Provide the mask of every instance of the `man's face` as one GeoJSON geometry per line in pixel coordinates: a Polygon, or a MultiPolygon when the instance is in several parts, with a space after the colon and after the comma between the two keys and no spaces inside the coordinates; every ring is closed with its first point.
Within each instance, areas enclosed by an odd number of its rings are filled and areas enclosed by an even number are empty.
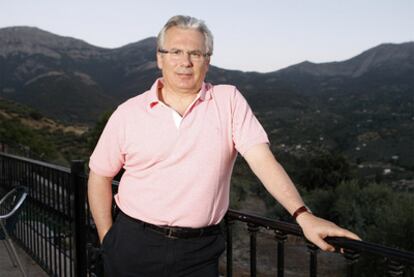
{"type": "Polygon", "coordinates": [[[176,27],[172,27],[166,31],[164,39],[164,45],[162,45],[162,50],[173,51],[181,50],[185,53],[181,55],[173,55],[169,53],[157,53],[157,63],[162,72],[164,82],[164,86],[167,91],[171,91],[182,93],[195,93],[199,91],[207,73],[209,65],[209,57],[203,57],[200,59],[194,59],[187,53],[191,52],[206,53],[204,38],[203,34],[196,30],[190,29],[184,29],[176,27]]]}

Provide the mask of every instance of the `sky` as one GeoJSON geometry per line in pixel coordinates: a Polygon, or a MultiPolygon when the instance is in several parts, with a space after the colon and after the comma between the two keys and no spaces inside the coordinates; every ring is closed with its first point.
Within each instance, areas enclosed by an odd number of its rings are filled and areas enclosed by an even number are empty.
{"type": "Polygon", "coordinates": [[[45,0],[19,0],[7,1],[0,1],[0,28],[15,26],[33,26],[60,35],[81,39],[93,45],[108,48],[115,48],[156,35],[170,17],[179,14],[190,15],[204,20],[214,35],[214,52],[211,63],[222,68],[249,71],[268,72],[277,70],[306,60],[317,63],[346,60],[382,43],[400,43],[414,40],[414,0],[282,0],[245,0],[169,1],[153,0],[149,1],[129,0],[75,0],[67,1],[45,0]]]}

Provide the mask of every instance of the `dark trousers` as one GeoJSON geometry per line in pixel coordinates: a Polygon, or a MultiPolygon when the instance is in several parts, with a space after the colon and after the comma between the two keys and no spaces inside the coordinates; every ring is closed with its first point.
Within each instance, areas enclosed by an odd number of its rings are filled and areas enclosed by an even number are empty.
{"type": "Polygon", "coordinates": [[[218,260],[225,248],[225,243],[223,234],[194,238],[179,239],[175,238],[169,238],[157,233],[123,214],[120,213],[111,228],[105,236],[102,243],[102,254],[104,265],[105,277],[130,277],[134,276],[151,277],[173,277],[177,276],[194,277],[215,277],[219,276],[218,269],[218,260]]]}

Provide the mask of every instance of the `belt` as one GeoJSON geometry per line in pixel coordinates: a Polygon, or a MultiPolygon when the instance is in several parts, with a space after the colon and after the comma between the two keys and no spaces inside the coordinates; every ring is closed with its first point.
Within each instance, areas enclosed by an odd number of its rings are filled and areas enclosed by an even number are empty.
{"type": "Polygon", "coordinates": [[[162,235],[165,237],[175,239],[186,239],[193,238],[210,236],[220,234],[221,230],[220,225],[213,225],[201,228],[175,227],[177,226],[162,226],[151,224],[129,216],[124,213],[120,210],[120,214],[130,221],[141,224],[144,228],[150,230],[154,232],[162,235]]]}

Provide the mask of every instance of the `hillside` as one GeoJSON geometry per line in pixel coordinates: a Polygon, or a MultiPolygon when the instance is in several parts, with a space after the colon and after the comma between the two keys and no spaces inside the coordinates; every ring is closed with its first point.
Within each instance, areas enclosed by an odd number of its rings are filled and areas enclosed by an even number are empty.
{"type": "MultiPolygon", "coordinates": [[[[347,60],[319,64],[305,62],[277,71],[266,73],[232,71],[211,66],[207,78],[210,82],[235,84],[245,96],[270,136],[273,152],[294,169],[307,156],[323,151],[343,154],[363,177],[390,180],[411,180],[414,172],[414,132],[414,53],[414,41],[400,44],[381,44],[347,60]]],[[[12,27],[0,29],[0,96],[31,107],[48,117],[61,122],[93,125],[102,114],[110,112],[118,104],[130,97],[146,90],[160,74],[155,63],[156,40],[152,37],[114,49],[96,47],[78,39],[59,36],[33,27],[12,27]]]]}
{"type": "Polygon", "coordinates": [[[0,98],[0,140],[1,150],[20,155],[31,157],[36,159],[45,160],[59,164],[67,165],[70,160],[75,159],[84,158],[88,150],[85,142],[88,131],[88,127],[84,125],[67,125],[46,117],[39,112],[23,105],[7,100],[0,98]]]}

